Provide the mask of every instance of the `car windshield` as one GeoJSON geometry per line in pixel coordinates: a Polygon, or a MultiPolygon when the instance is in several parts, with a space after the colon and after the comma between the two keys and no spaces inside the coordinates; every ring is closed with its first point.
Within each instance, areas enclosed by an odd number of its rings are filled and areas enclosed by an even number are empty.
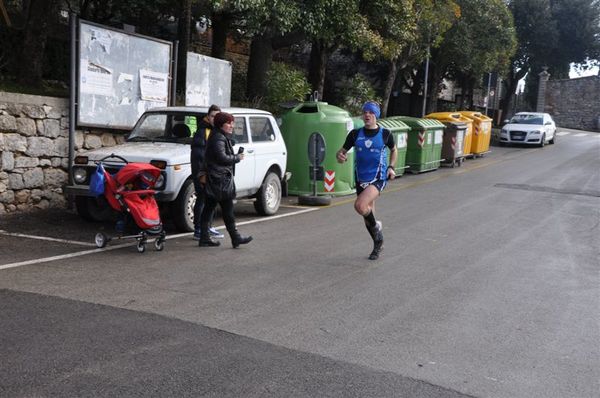
{"type": "Polygon", "coordinates": [[[200,115],[179,113],[149,113],[142,116],[140,120],[129,135],[127,141],[132,142],[146,141],[151,142],[157,141],[170,142],[189,142],[196,131],[198,123],[200,119],[200,115]]]}
{"type": "Polygon", "coordinates": [[[542,125],[543,123],[543,119],[541,116],[535,115],[515,115],[510,121],[510,123],[521,124],[542,125]]]}

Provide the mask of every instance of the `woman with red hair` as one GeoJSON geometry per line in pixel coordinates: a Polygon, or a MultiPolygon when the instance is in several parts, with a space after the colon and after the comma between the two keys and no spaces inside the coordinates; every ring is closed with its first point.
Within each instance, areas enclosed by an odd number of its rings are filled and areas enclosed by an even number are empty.
{"type": "Polygon", "coordinates": [[[206,197],[204,207],[200,218],[201,222],[201,233],[199,247],[210,247],[219,246],[220,242],[212,240],[209,233],[209,216],[214,210],[217,204],[220,205],[223,218],[234,248],[238,248],[242,244],[247,244],[252,240],[252,236],[243,236],[237,231],[233,209],[233,200],[236,194],[233,180],[235,172],[235,164],[244,159],[244,152],[234,153],[231,140],[234,124],[234,116],[223,111],[214,116],[214,130],[210,135],[207,143],[205,161],[207,177],[206,182],[206,197]]]}

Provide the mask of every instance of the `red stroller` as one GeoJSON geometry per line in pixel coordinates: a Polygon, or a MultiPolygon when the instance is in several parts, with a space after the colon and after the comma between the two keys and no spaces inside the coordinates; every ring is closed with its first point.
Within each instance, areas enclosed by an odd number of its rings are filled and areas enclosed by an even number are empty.
{"type": "MultiPolygon", "coordinates": [[[[160,217],[158,205],[154,197],[155,192],[153,188],[161,174],[160,169],[147,163],[129,163],[124,159],[114,155],[108,157],[117,157],[125,161],[126,165],[117,172],[114,176],[104,170],[105,185],[104,190],[104,196],[111,207],[125,216],[130,215],[136,225],[141,230],[137,234],[126,236],[109,237],[103,233],[98,233],[95,238],[96,245],[100,248],[104,247],[113,239],[122,239],[133,238],[137,240],[137,249],[140,254],[144,252],[148,237],[156,236],[154,243],[155,248],[158,252],[163,250],[166,237],[160,217]]],[[[101,165],[105,157],[99,161],[101,165]]]]}

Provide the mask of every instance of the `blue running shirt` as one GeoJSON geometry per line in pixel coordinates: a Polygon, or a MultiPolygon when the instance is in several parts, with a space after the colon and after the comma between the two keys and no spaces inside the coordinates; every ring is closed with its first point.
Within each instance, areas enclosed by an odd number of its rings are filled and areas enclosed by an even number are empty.
{"type": "Polygon", "coordinates": [[[367,137],[364,132],[364,128],[361,128],[358,132],[355,143],[355,166],[357,179],[359,183],[372,183],[378,180],[386,181],[387,177],[387,148],[383,138],[383,128],[380,127],[376,135],[372,137],[367,137]]]}

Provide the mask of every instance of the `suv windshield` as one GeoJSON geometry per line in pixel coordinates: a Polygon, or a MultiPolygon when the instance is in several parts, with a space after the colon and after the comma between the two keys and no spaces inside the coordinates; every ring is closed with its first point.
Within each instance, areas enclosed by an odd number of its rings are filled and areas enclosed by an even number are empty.
{"type": "Polygon", "coordinates": [[[543,125],[543,120],[541,116],[533,115],[515,115],[510,121],[510,123],[521,124],[543,125]]]}
{"type": "Polygon", "coordinates": [[[127,141],[154,141],[185,142],[190,141],[197,128],[197,124],[200,119],[200,115],[191,115],[180,113],[169,114],[167,113],[151,113],[143,115],[130,134],[127,141]]]}

